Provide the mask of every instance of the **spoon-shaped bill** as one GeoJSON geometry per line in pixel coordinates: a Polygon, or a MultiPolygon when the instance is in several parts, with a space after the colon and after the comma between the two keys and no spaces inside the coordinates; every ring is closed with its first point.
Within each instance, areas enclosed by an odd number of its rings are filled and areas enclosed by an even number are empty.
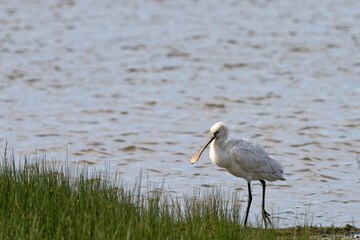
{"type": "Polygon", "coordinates": [[[198,161],[201,155],[206,148],[215,138],[215,136],[212,136],[209,140],[198,153],[193,156],[190,160],[190,163],[193,164],[198,161]]]}

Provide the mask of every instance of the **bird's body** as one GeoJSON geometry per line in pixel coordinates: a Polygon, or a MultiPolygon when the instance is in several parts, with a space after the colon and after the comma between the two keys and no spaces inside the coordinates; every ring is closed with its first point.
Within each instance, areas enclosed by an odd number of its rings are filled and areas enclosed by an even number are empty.
{"type": "Polygon", "coordinates": [[[245,139],[234,139],[223,142],[216,139],[210,144],[210,158],[214,164],[225,169],[234,176],[244,178],[247,182],[251,182],[253,180],[266,180],[268,181],[285,180],[282,175],[283,171],[282,167],[274,158],[269,155],[264,147],[245,139]]]}
{"type": "Polygon", "coordinates": [[[191,163],[195,163],[200,157],[205,148],[210,144],[210,157],[213,163],[218,166],[225,169],[234,176],[244,178],[248,184],[249,197],[247,210],[245,220],[245,226],[246,224],[252,198],[250,182],[253,180],[259,180],[263,187],[263,202],[262,207],[265,226],[267,226],[266,218],[270,222],[269,215],[265,210],[265,180],[269,181],[284,180],[283,173],[283,167],[272,157],[268,153],[264,147],[245,139],[237,139],[227,140],[228,136],[228,129],[223,122],[218,122],[210,128],[211,137],[208,142],[190,161],[191,163]]]}

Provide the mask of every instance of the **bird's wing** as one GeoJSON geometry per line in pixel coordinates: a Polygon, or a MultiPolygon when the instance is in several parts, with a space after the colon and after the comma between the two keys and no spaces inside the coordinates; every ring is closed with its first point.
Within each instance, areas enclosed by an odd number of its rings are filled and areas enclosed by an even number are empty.
{"type": "Polygon", "coordinates": [[[232,146],[230,151],[231,157],[235,160],[236,164],[239,164],[242,169],[246,172],[263,176],[266,179],[268,175],[274,175],[280,177],[277,179],[282,179],[283,168],[275,159],[271,157],[263,146],[256,144],[246,140],[240,140],[232,146]]]}

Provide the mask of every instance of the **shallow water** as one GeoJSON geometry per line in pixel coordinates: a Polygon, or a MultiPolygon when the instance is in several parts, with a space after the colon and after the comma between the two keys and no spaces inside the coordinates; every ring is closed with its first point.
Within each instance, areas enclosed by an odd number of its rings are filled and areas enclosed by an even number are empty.
{"type": "MultiPolygon", "coordinates": [[[[244,201],[247,197],[246,181],[238,179],[211,164],[207,151],[195,165],[188,163],[191,156],[196,153],[208,138],[208,130],[216,121],[224,121],[229,125],[231,138],[247,138],[266,146],[284,167],[287,181],[270,183],[267,192],[267,206],[279,219],[279,226],[303,224],[305,219],[314,224],[329,225],[360,224],[360,183],[358,178],[360,171],[354,158],[360,153],[360,79],[360,59],[357,55],[360,49],[360,2],[355,0],[335,1],[169,1],[65,1],[16,1],[2,0],[0,4],[0,130],[2,147],[7,142],[19,154],[26,155],[45,148],[48,158],[65,159],[67,148],[71,159],[99,168],[110,165],[111,170],[121,172],[126,182],[132,183],[141,170],[152,181],[163,181],[176,194],[189,193],[195,187],[205,188],[220,185],[224,188],[244,190],[244,201]]],[[[256,182],[253,186],[254,198],[250,216],[260,216],[261,190],[260,184],[256,182]]]]}

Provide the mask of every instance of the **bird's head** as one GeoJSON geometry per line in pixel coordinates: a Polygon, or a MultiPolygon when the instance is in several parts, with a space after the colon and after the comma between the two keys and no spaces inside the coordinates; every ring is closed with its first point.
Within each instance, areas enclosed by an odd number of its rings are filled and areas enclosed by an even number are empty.
{"type": "Polygon", "coordinates": [[[192,164],[199,160],[200,157],[203,152],[206,148],[213,140],[217,139],[225,141],[227,139],[228,135],[228,129],[225,124],[226,123],[220,122],[216,123],[210,128],[210,138],[208,141],[200,151],[191,158],[190,163],[192,163],[192,164]]]}
{"type": "Polygon", "coordinates": [[[228,129],[224,122],[216,122],[210,129],[211,138],[212,137],[214,137],[214,139],[219,139],[226,140],[228,136],[228,129]]]}

